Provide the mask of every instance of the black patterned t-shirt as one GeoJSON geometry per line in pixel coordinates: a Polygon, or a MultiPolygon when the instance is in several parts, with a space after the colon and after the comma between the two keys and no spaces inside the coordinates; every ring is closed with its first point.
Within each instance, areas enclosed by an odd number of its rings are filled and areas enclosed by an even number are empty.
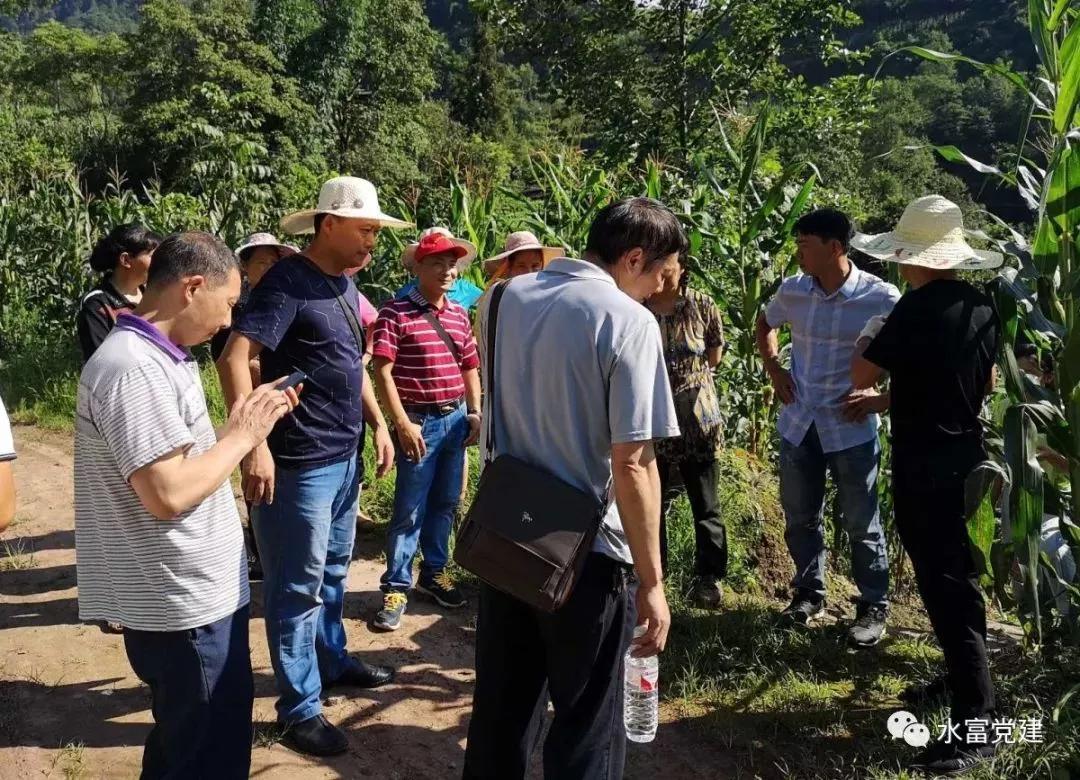
{"type": "Polygon", "coordinates": [[[308,468],[328,465],[356,455],[362,429],[361,395],[363,378],[362,355],[345,314],[329,285],[335,286],[355,314],[359,306],[357,289],[345,275],[330,277],[307,263],[299,254],[275,264],[253,290],[233,329],[264,346],[260,356],[262,380],[267,382],[299,370],[307,374],[298,408],[276,424],[267,442],[276,462],[286,468],[308,468]]]}

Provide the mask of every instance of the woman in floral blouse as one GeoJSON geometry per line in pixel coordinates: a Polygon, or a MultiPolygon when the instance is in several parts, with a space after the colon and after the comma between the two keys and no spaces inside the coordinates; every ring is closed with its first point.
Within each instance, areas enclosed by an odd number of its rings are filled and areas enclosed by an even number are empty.
{"type": "Polygon", "coordinates": [[[666,569],[667,551],[665,518],[675,495],[670,486],[672,468],[679,468],[694,517],[696,547],[694,600],[705,607],[719,606],[722,597],[721,580],[726,576],[727,560],[726,530],[719,511],[717,492],[718,470],[717,452],[721,444],[721,418],[713,371],[719,363],[724,342],[719,310],[712,298],[687,287],[688,275],[680,260],[673,260],[664,271],[662,288],[645,302],[656,316],[662,333],[666,363],[682,437],[657,441],[656,449],[663,499],[661,533],[662,558],[666,569]]]}

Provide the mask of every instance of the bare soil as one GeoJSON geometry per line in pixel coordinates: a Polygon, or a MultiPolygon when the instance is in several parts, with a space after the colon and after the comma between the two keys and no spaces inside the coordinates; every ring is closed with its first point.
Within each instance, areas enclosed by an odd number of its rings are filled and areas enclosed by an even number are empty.
{"type": "MultiPolygon", "coordinates": [[[[121,638],[78,620],[73,520],[72,438],[32,428],[16,429],[18,508],[16,524],[0,537],[0,778],[81,777],[138,777],[143,743],[151,722],[149,692],[131,672],[121,638]]],[[[366,623],[379,604],[378,580],[382,571],[380,530],[360,528],[357,559],[351,568],[345,614],[350,650],[400,669],[395,684],[376,691],[332,697],[326,702],[326,716],[348,732],[351,750],[340,758],[312,761],[274,742],[274,684],[266,646],[259,583],[253,583],[252,660],[256,683],[255,718],[258,731],[252,758],[253,778],[447,778],[460,776],[468,724],[473,678],[473,637],[475,614],[471,608],[449,614],[419,599],[412,599],[402,630],[391,634],[372,633],[366,623]]],[[[664,706],[657,740],[648,746],[629,745],[628,778],[721,778],[735,775],[733,757],[673,707],[664,706]]],[[[534,759],[532,776],[541,777],[539,753],[534,759]]]]}

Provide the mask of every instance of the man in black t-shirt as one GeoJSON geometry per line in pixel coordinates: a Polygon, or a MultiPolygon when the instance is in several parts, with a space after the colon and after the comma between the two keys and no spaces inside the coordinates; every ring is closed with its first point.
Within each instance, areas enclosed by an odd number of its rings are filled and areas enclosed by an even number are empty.
{"type": "Polygon", "coordinates": [[[359,264],[374,248],[380,229],[406,227],[410,224],[382,213],[373,184],[354,177],[337,177],[322,185],[318,206],[283,218],[282,229],[288,233],[315,232],[305,251],[273,266],[252,292],[220,359],[223,392],[228,403],[251,392],[250,362],[258,356],[264,381],[303,371],[303,402],[287,422],[276,425],[263,446],[258,447],[240,464],[245,497],[254,505],[253,526],[264,566],[263,598],[267,637],[279,695],[276,706],[279,722],[285,729],[283,743],[300,752],[319,757],[347,752],[348,736],[323,716],[322,695],[327,688],[343,686],[371,688],[390,683],[394,670],[360,660],[348,654],[343,612],[348,570],[354,541],[359,484],[357,455],[365,420],[372,435],[380,478],[393,466],[393,447],[371,383],[363,380],[364,334],[358,320],[358,293],[344,271],[359,264]]]}
{"type": "Polygon", "coordinates": [[[968,743],[966,721],[983,720],[983,735],[995,705],[987,658],[985,606],[967,536],[964,482],[974,466],[986,458],[979,412],[994,379],[994,364],[1000,341],[1000,323],[989,297],[972,285],[957,278],[956,271],[992,268],[1002,263],[1000,254],[974,250],[965,243],[960,208],[937,195],[910,203],[895,231],[877,236],[859,236],[851,243],[862,252],[901,264],[901,274],[910,286],[886,319],[878,318],[867,325],[857,342],[851,377],[856,388],[871,387],[887,372],[890,379],[893,450],[894,509],[898,531],[912,562],[921,596],[945,658],[947,678],[922,690],[923,696],[951,691],[951,723],[959,726],[960,737],[931,744],[911,767],[935,775],[957,774],[992,756],[995,745],[968,743]]]}

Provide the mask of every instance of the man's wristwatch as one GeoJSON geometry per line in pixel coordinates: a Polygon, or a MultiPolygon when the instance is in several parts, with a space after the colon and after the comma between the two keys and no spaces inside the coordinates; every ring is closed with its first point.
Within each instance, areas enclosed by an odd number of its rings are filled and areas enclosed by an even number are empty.
{"type": "Polygon", "coordinates": [[[479,417],[482,416],[481,412],[478,410],[467,410],[467,416],[475,416],[479,417]]]}

